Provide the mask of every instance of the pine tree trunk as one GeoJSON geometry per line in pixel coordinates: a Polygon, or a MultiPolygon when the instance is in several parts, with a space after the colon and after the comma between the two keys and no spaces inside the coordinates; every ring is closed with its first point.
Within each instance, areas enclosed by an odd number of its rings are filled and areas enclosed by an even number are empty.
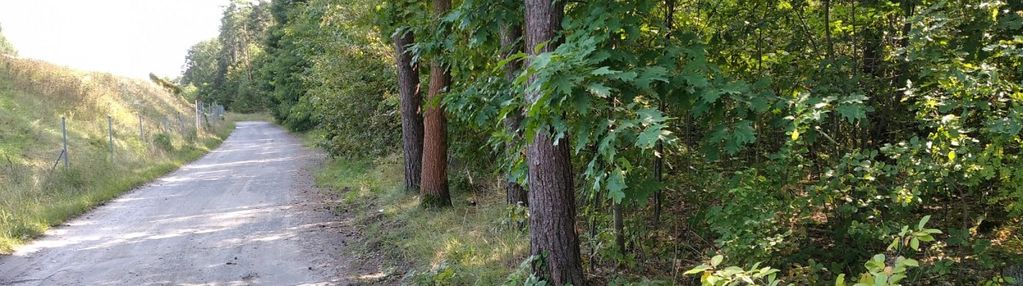
{"type": "MultiPolygon", "coordinates": [[[[575,229],[576,213],[570,152],[567,136],[555,145],[551,137],[549,128],[541,128],[527,148],[527,161],[529,169],[530,237],[532,255],[541,255],[545,258],[546,268],[534,268],[535,272],[550,279],[553,285],[563,285],[569,283],[576,285],[585,285],[581,264],[578,236],[575,229]]],[[[525,0],[526,49],[531,55],[536,52],[535,47],[542,43],[546,43],[545,47],[539,52],[552,51],[558,44],[552,40],[559,28],[564,8],[562,1],[540,0],[525,0]]],[[[530,91],[526,95],[527,101],[534,102],[541,96],[537,91],[530,91]]]]}
{"type": "MultiPolygon", "coordinates": [[[[435,58],[431,63],[429,90],[426,104],[424,104],[424,142],[422,180],[421,192],[423,205],[427,207],[443,207],[452,205],[448,189],[446,168],[447,164],[446,121],[441,102],[443,94],[451,81],[449,71],[445,65],[435,58]]],[[[439,17],[450,9],[451,4],[450,0],[433,0],[433,6],[434,14],[439,17]]]]}
{"type": "Polygon", "coordinates": [[[414,42],[414,34],[410,31],[397,33],[393,36],[396,52],[396,62],[399,88],[402,128],[403,150],[405,165],[405,191],[413,193],[419,193],[422,166],[423,142],[423,117],[421,111],[421,96],[419,86],[419,72],[418,65],[412,63],[412,55],[406,52],[405,48],[414,42]]]}
{"type": "MultiPolygon", "coordinates": [[[[522,27],[518,25],[504,24],[501,29],[500,38],[503,58],[507,59],[510,56],[521,51],[521,45],[517,44],[522,35],[522,27]]],[[[505,145],[509,158],[517,158],[521,150],[517,149],[518,143],[522,138],[520,129],[522,118],[522,112],[511,112],[504,120],[504,124],[509,133],[514,134],[514,143],[509,143],[505,145]]],[[[506,183],[507,203],[512,204],[517,204],[528,205],[528,195],[525,189],[515,181],[507,180],[506,183]]],[[[507,81],[514,82],[521,68],[521,61],[509,61],[505,66],[505,77],[507,81]]]]}

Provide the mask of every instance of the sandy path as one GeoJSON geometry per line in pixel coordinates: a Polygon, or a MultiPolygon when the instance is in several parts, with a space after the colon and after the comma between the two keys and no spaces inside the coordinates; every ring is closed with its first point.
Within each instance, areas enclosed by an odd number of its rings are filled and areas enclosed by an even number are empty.
{"type": "Polygon", "coordinates": [[[318,203],[317,194],[306,168],[319,157],[280,128],[266,122],[241,122],[222,146],[204,157],[158,180],[121,197],[63,226],[54,229],[38,240],[17,250],[14,255],[0,258],[0,285],[326,285],[345,284],[340,273],[344,263],[338,256],[341,243],[335,218],[318,203]]]}

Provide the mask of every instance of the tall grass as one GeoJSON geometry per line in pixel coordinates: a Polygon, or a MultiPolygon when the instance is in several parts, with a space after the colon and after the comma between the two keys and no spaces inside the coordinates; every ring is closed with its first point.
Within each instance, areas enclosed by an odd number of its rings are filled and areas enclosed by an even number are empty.
{"type": "Polygon", "coordinates": [[[65,221],[198,157],[221,142],[233,127],[229,121],[212,124],[207,132],[196,132],[192,105],[185,98],[169,93],[147,81],[121,78],[108,74],[77,71],[39,61],[0,56],[0,169],[0,254],[8,254],[18,245],[65,221]],[[57,160],[61,153],[61,138],[60,119],[63,115],[67,119],[70,168],[66,170],[57,160]],[[113,120],[114,150],[112,159],[109,150],[107,115],[113,120]],[[138,133],[141,118],[143,137],[138,133]]]}
{"type": "MultiPolygon", "coordinates": [[[[390,280],[399,280],[404,284],[435,285],[499,285],[527,257],[529,249],[527,233],[522,228],[525,224],[524,210],[506,205],[497,179],[483,180],[457,174],[451,177],[454,207],[446,209],[429,209],[420,207],[418,195],[403,191],[403,164],[398,156],[374,159],[332,159],[317,176],[318,184],[332,189],[339,195],[337,211],[354,213],[354,224],[362,233],[362,242],[350,245],[359,256],[384,257],[379,273],[367,273],[353,278],[382,276],[390,280]]],[[[375,261],[375,258],[357,257],[365,261],[375,261]]]]}

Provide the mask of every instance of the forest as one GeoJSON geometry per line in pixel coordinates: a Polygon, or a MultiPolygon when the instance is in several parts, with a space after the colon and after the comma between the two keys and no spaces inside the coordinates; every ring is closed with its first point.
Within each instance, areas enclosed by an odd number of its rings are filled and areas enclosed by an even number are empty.
{"type": "MultiPolygon", "coordinates": [[[[235,112],[269,111],[280,124],[294,131],[318,133],[318,144],[336,159],[402,157],[404,196],[417,198],[418,206],[439,215],[467,201],[451,198],[467,191],[458,177],[495,181],[481,192],[500,197],[513,217],[522,212],[518,227],[529,250],[507,269],[506,285],[666,284],[751,285],[1013,285],[1023,273],[1023,2],[995,0],[790,0],[718,1],[690,0],[574,1],[552,0],[275,0],[267,2],[234,1],[224,11],[219,37],[192,46],[179,84],[205,102],[219,102],[235,112]]],[[[419,284],[445,284],[440,276],[419,284]]]]}

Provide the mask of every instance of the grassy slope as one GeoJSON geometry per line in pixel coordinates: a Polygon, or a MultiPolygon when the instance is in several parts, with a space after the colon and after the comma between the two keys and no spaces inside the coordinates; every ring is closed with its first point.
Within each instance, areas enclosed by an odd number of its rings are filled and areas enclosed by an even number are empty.
{"type": "Polygon", "coordinates": [[[220,143],[233,127],[231,123],[219,123],[212,125],[213,134],[203,133],[197,136],[194,129],[193,107],[185,100],[169,93],[146,81],[121,78],[109,74],[81,72],[38,61],[0,56],[0,171],[0,254],[11,253],[13,247],[41,234],[50,227],[57,225],[115,197],[120,194],[175,169],[186,162],[197,158],[220,143]],[[59,165],[53,167],[61,152],[60,116],[67,117],[69,150],[71,169],[66,171],[59,165]],[[113,163],[109,159],[109,147],[106,128],[108,114],[113,120],[115,146],[113,163]],[[161,147],[154,143],[157,136],[166,138],[170,145],[161,147]],[[139,115],[144,122],[145,139],[139,138],[139,115]]]}
{"type": "Polygon", "coordinates": [[[383,260],[380,266],[388,281],[401,280],[402,284],[434,285],[500,285],[528,254],[528,235],[513,218],[520,217],[523,212],[507,205],[497,185],[476,181],[469,184],[467,178],[452,176],[453,208],[440,210],[420,208],[418,195],[403,192],[403,170],[401,158],[394,156],[374,160],[330,160],[317,176],[317,183],[338,192],[340,198],[337,211],[354,213],[354,224],[361,233],[360,243],[352,244],[356,255],[362,256],[362,261],[374,261],[369,256],[382,256],[383,260]],[[478,192],[466,191],[468,185],[475,185],[478,192]]]}

